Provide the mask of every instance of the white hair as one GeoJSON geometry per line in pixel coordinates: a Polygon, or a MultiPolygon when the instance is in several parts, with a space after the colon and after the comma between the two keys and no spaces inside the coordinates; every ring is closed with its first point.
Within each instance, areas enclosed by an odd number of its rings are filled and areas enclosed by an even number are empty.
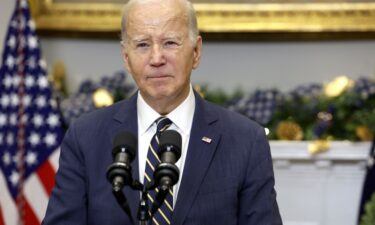
{"type": "MultiPolygon", "coordinates": [[[[192,3],[190,1],[186,0],[181,0],[179,1],[183,3],[185,7],[186,13],[188,17],[189,33],[189,38],[194,45],[196,41],[199,34],[196,15],[195,10],[192,3]]],[[[126,23],[127,15],[132,6],[136,4],[142,4],[159,1],[160,3],[160,0],[129,0],[129,1],[125,6],[122,14],[121,27],[121,33],[122,43],[126,43],[125,42],[127,38],[126,27],[126,23]]]]}

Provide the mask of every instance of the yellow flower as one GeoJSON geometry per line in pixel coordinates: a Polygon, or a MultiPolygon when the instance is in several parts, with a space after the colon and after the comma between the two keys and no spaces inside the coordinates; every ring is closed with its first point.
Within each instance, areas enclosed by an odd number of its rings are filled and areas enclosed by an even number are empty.
{"type": "Polygon", "coordinates": [[[370,131],[368,127],[364,126],[360,126],[356,128],[356,134],[360,139],[362,141],[371,141],[373,139],[373,135],[371,131],[370,131]]]}
{"type": "Polygon", "coordinates": [[[315,155],[319,153],[321,153],[327,151],[330,147],[330,141],[328,140],[313,140],[315,141],[311,141],[308,145],[308,151],[311,155],[315,155]]]}
{"type": "Polygon", "coordinates": [[[346,90],[354,85],[354,82],[347,77],[345,76],[338,76],[332,81],[325,85],[324,92],[326,96],[331,97],[336,97],[340,95],[346,90]]]}
{"type": "Polygon", "coordinates": [[[276,132],[278,138],[282,140],[300,140],[302,139],[304,135],[302,129],[296,122],[292,121],[282,121],[278,124],[276,132]]]}
{"type": "Polygon", "coordinates": [[[96,108],[99,108],[111,105],[113,104],[114,100],[112,96],[107,90],[103,88],[99,88],[94,92],[92,98],[93,96],[94,105],[95,103],[96,108]]]}

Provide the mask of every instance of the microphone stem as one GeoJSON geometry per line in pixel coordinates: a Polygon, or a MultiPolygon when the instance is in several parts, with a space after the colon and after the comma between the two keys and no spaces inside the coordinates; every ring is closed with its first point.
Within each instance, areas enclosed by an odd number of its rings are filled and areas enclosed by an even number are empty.
{"type": "Polygon", "coordinates": [[[140,203],[139,202],[138,214],[137,216],[139,220],[141,225],[147,225],[146,223],[149,219],[149,209],[147,197],[148,192],[147,191],[146,186],[143,186],[143,188],[140,203]]]}

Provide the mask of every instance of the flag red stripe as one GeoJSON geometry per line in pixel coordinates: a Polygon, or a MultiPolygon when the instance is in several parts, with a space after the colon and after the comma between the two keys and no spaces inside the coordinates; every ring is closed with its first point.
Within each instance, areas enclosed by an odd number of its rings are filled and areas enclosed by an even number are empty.
{"type": "Polygon", "coordinates": [[[46,160],[40,167],[37,171],[38,176],[44,188],[49,197],[51,193],[55,182],[54,176],[55,178],[55,171],[50,162],[48,161],[50,160],[46,160]]]}
{"type": "Polygon", "coordinates": [[[21,208],[22,212],[20,212],[21,214],[20,222],[24,225],[40,225],[40,223],[34,212],[26,198],[23,196],[18,198],[17,197],[16,203],[17,201],[17,205],[21,208]]]}
{"type": "Polygon", "coordinates": [[[24,225],[40,225],[40,221],[37,218],[34,212],[28,202],[28,201],[25,200],[24,203],[24,217],[25,221],[24,225]]]}
{"type": "Polygon", "coordinates": [[[0,225],[5,225],[4,218],[2,213],[2,209],[0,204],[0,225]]]}

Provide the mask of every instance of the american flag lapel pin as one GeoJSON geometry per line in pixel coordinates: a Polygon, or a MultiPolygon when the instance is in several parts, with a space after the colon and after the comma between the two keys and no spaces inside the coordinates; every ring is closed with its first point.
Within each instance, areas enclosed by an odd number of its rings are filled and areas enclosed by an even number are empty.
{"type": "Polygon", "coordinates": [[[206,142],[207,143],[211,143],[212,141],[212,139],[205,136],[203,138],[202,136],[202,141],[206,142]]]}

